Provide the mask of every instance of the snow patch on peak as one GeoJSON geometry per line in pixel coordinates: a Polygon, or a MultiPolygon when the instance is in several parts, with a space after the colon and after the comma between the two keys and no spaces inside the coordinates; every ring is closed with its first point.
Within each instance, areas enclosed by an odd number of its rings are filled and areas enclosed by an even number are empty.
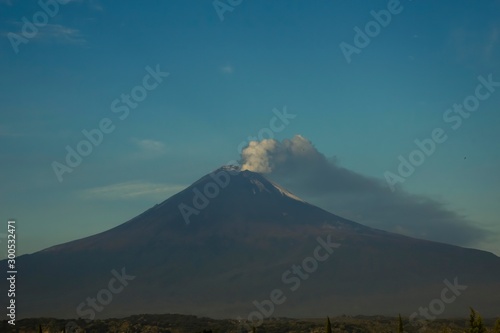
{"type": "Polygon", "coordinates": [[[224,171],[236,172],[241,171],[241,170],[240,166],[236,165],[223,165],[223,166],[219,168],[224,171]]]}
{"type": "Polygon", "coordinates": [[[284,196],[286,196],[292,199],[305,203],[305,201],[300,198],[287,190],[283,188],[277,184],[271,181],[269,182],[284,196]]]}

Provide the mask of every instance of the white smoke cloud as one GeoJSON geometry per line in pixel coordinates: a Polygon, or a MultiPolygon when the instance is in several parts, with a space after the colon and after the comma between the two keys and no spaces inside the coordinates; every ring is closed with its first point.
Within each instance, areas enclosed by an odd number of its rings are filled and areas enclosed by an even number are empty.
{"type": "Polygon", "coordinates": [[[257,141],[251,141],[247,147],[242,150],[242,170],[247,170],[260,173],[271,173],[278,166],[288,162],[292,159],[299,158],[304,158],[317,154],[317,151],[310,141],[300,135],[296,135],[291,139],[286,139],[281,142],[273,139],[266,139],[259,142],[257,141]]]}
{"type": "Polygon", "coordinates": [[[488,232],[476,226],[466,217],[448,208],[446,204],[424,196],[415,195],[401,190],[393,193],[383,180],[365,176],[341,166],[337,160],[328,158],[316,149],[310,141],[299,135],[280,141],[272,139],[251,142],[242,150],[241,157],[242,169],[266,174],[271,178],[310,202],[341,216],[374,227],[389,231],[403,233],[409,236],[465,246],[477,244],[485,239],[488,232]]]}
{"type": "Polygon", "coordinates": [[[242,156],[243,162],[241,170],[247,170],[256,172],[261,173],[268,173],[272,171],[272,152],[274,152],[276,147],[278,143],[273,139],[267,139],[260,142],[255,141],[251,141],[247,147],[243,149],[241,154],[242,156]]]}

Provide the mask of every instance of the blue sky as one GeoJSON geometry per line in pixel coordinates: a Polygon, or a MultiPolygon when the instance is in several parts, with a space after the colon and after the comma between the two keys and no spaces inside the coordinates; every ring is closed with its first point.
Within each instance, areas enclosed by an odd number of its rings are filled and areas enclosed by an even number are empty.
{"type": "MultiPolygon", "coordinates": [[[[407,157],[415,148],[414,140],[429,138],[434,128],[445,128],[448,138],[397,190],[435,200],[476,228],[488,231],[489,236],[465,245],[500,253],[499,197],[500,181],[499,124],[500,88],[490,94],[456,131],[443,121],[445,111],[475,93],[479,76],[500,82],[500,1],[365,1],[242,1],[220,17],[212,1],[118,1],[74,0],[58,6],[53,15],[36,27],[38,32],[26,35],[23,18],[32,23],[34,16],[43,19],[43,9],[37,1],[0,0],[0,165],[0,219],[16,218],[19,253],[27,253],[109,229],[141,213],[226,162],[240,159],[238,145],[268,126],[275,108],[297,115],[275,138],[281,141],[299,134],[311,142],[319,153],[354,173],[384,181],[385,171],[397,172],[399,154],[407,157]],[[107,117],[114,127],[71,173],[65,173],[59,182],[51,163],[64,163],[67,145],[74,148],[85,138],[81,130],[92,131],[107,117]],[[148,68],[170,73],[122,120],[112,111],[111,102],[142,87],[148,68]],[[348,62],[340,47],[343,42],[355,46],[355,26],[363,30],[374,18],[372,14],[396,5],[399,11],[348,62]],[[13,34],[26,41],[13,47],[13,34]]],[[[325,207],[325,198],[316,202],[314,193],[304,192],[305,199],[325,207]]],[[[361,222],[378,228],[382,223],[365,218],[361,222]]],[[[301,187],[288,189],[301,193],[301,187]]]]}

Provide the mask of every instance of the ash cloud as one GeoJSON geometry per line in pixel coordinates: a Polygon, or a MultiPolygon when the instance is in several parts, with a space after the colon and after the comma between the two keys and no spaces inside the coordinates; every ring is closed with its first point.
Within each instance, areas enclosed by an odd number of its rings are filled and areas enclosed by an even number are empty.
{"type": "Polygon", "coordinates": [[[468,218],[448,208],[446,204],[428,197],[413,194],[400,190],[393,193],[383,180],[364,176],[341,166],[337,160],[328,158],[317,150],[311,142],[299,134],[292,138],[279,141],[272,139],[251,142],[241,153],[241,161],[242,169],[263,173],[309,201],[333,213],[369,226],[414,237],[464,246],[470,246],[486,239],[488,232],[475,226],[468,218]]]}

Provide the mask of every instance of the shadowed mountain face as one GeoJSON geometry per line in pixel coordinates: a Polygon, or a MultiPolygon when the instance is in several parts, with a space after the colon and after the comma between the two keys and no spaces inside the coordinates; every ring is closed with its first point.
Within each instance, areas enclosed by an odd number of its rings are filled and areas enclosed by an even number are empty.
{"type": "Polygon", "coordinates": [[[500,308],[500,258],[487,252],[410,238],[370,228],[342,218],[307,203],[256,173],[224,167],[202,178],[186,189],[121,225],[105,232],[18,258],[18,275],[17,312],[19,317],[41,316],[99,318],[144,313],[178,313],[222,317],[250,317],[283,316],[316,317],[338,314],[410,314],[434,302],[435,313],[447,317],[464,314],[471,304],[485,316],[496,316],[500,308]]]}

